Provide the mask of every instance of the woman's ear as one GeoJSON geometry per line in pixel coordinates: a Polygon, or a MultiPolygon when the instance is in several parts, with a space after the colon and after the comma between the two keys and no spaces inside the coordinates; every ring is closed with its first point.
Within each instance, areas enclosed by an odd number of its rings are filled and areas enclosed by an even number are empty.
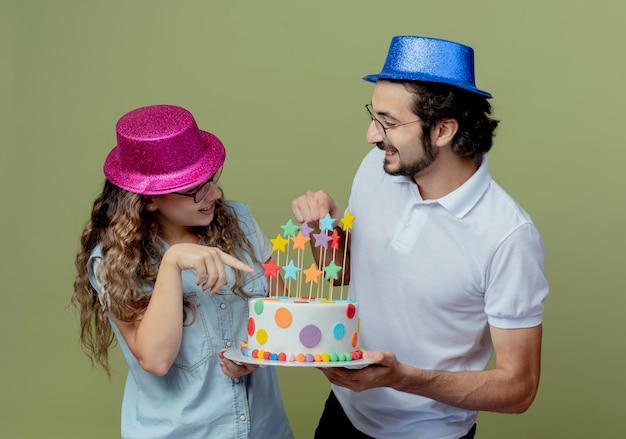
{"type": "Polygon", "coordinates": [[[146,210],[150,211],[154,211],[157,209],[157,205],[154,199],[154,197],[147,195],[149,196],[144,196],[144,206],[146,210]]]}
{"type": "Polygon", "coordinates": [[[445,119],[439,122],[438,122],[434,130],[433,144],[440,147],[446,145],[451,144],[458,130],[458,123],[456,119],[445,119]]]}

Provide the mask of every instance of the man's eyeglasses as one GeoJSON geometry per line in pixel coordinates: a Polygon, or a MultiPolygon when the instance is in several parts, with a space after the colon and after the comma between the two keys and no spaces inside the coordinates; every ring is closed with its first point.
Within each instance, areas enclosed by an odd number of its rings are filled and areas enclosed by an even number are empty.
{"type": "Polygon", "coordinates": [[[371,120],[371,121],[375,121],[375,125],[379,132],[380,132],[387,138],[387,131],[398,127],[417,122],[421,121],[421,119],[417,119],[412,121],[396,124],[385,126],[381,121],[376,118],[371,104],[366,104],[365,107],[371,120]],[[381,131],[382,128],[382,132],[381,131]]]}
{"type": "Polygon", "coordinates": [[[204,199],[210,190],[212,184],[217,185],[222,173],[223,167],[221,167],[212,177],[203,183],[192,193],[175,192],[171,193],[174,194],[193,198],[195,203],[199,203],[200,201],[204,199]]]}

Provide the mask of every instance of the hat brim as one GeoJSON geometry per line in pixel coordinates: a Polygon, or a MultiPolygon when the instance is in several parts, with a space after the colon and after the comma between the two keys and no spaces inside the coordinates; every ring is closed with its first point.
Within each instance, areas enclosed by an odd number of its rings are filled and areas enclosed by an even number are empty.
{"type": "Polygon", "coordinates": [[[449,79],[430,75],[420,74],[413,74],[409,75],[405,74],[383,73],[373,74],[364,76],[362,79],[368,82],[374,83],[381,79],[403,80],[408,81],[418,81],[438,83],[447,84],[484,96],[488,98],[492,98],[492,95],[488,92],[479,89],[471,85],[454,81],[449,79]]]}
{"type": "Polygon", "coordinates": [[[177,171],[164,174],[143,174],[126,168],[119,157],[119,146],[115,146],[107,156],[104,166],[104,174],[107,179],[117,186],[134,193],[146,195],[161,195],[183,190],[193,187],[209,179],[224,164],[226,153],[222,143],[214,134],[199,130],[206,148],[205,154],[194,163],[177,171]]]}

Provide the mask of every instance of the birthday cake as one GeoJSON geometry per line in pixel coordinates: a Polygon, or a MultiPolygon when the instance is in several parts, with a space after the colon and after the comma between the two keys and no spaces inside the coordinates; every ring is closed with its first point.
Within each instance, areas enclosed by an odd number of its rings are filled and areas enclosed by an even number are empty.
{"type": "Polygon", "coordinates": [[[359,332],[358,303],[351,300],[334,300],[303,298],[282,297],[253,298],[249,300],[248,341],[240,350],[243,356],[265,360],[272,360],[292,362],[323,362],[350,361],[362,359],[362,351],[358,348],[359,332]]]}
{"type": "MultiPolygon", "coordinates": [[[[263,264],[264,274],[268,278],[269,292],[268,297],[250,299],[248,303],[249,315],[247,330],[248,338],[240,349],[242,356],[258,360],[317,363],[353,361],[362,359],[362,351],[358,344],[360,324],[357,301],[343,298],[343,269],[335,261],[336,252],[340,249],[340,237],[334,226],[336,220],[327,215],[320,222],[320,232],[315,234],[306,222],[298,226],[290,220],[282,227],[284,233],[271,240],[275,254],[267,263],[263,264]],[[304,252],[309,242],[320,250],[319,264],[312,263],[309,268],[304,269],[304,252]],[[333,289],[334,281],[340,279],[340,272],[342,277],[340,282],[341,288],[338,294],[333,289]],[[321,283],[322,278],[331,282],[321,283]],[[293,247],[287,247],[291,240],[293,247]]],[[[350,231],[354,217],[348,211],[341,221],[344,233],[343,244],[344,265],[350,231]]]]}

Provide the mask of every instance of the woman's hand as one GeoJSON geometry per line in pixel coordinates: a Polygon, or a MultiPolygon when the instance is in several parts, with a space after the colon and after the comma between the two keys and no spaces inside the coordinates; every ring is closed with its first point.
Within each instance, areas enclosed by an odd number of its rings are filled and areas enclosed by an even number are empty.
{"type": "Polygon", "coordinates": [[[196,281],[197,285],[202,285],[202,290],[210,290],[212,296],[223,286],[227,283],[224,264],[231,266],[232,268],[252,273],[255,269],[230,255],[217,248],[185,243],[172,245],[163,256],[162,265],[166,264],[177,267],[178,270],[194,269],[197,274],[196,281]]]}
{"type": "Polygon", "coordinates": [[[228,349],[222,349],[219,353],[219,357],[222,361],[220,363],[223,373],[232,378],[238,378],[249,374],[260,366],[257,365],[235,362],[225,358],[224,354],[228,349]]]}

